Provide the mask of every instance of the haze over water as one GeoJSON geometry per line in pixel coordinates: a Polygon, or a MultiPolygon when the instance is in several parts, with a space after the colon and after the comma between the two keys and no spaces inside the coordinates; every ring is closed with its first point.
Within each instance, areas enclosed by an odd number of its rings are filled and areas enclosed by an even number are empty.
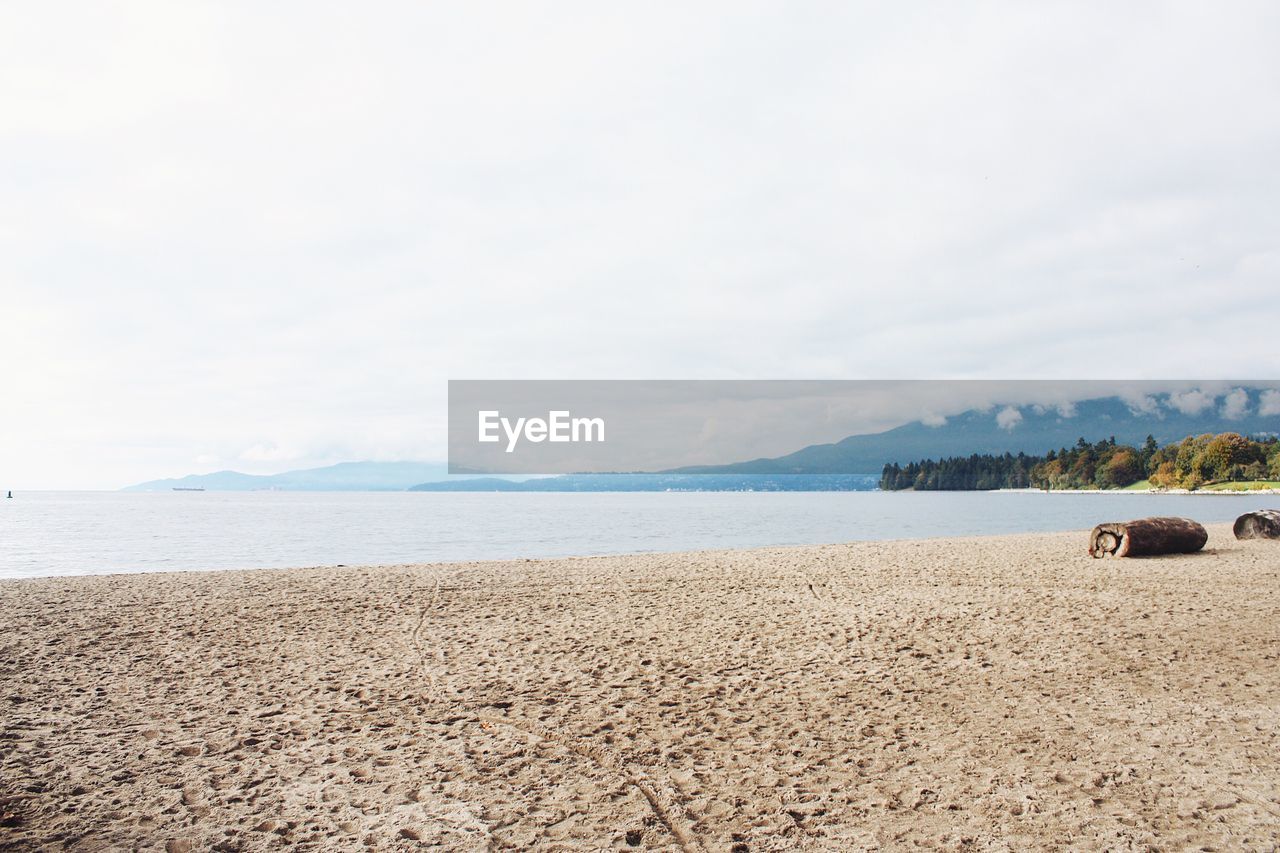
{"type": "Polygon", "coordinates": [[[1095,523],[1154,515],[1183,515],[1205,523],[1228,521],[1269,501],[1268,497],[1241,495],[1056,494],[991,492],[849,492],[781,493],[760,492],[552,493],[504,494],[215,492],[169,493],[81,492],[19,492],[13,500],[0,500],[0,578],[112,573],[489,560],[829,543],[862,540],[980,535],[1091,528],[1095,523]]]}

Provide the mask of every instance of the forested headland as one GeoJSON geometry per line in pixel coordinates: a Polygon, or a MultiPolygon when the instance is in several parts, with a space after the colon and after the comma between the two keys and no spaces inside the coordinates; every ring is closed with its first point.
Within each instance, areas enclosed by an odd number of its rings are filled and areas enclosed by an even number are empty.
{"type": "Polygon", "coordinates": [[[1047,490],[1110,489],[1124,488],[1148,479],[1152,488],[1174,488],[1197,489],[1210,484],[1280,480],[1280,441],[1274,436],[1257,439],[1229,433],[1196,435],[1160,447],[1151,435],[1141,447],[1118,444],[1114,437],[1091,444],[1082,438],[1073,447],[1051,450],[1042,456],[1023,454],[979,454],[884,466],[879,487],[885,490],[934,490],[949,491],[1035,488],[1047,490]]]}

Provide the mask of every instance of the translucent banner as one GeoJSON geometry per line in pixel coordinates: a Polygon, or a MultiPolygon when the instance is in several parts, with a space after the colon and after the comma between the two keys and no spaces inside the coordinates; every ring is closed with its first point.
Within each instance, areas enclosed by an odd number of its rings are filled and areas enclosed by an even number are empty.
{"type": "Polygon", "coordinates": [[[1159,445],[1206,433],[1230,432],[1262,439],[1280,433],[1280,380],[1021,380],[809,381],[787,380],[455,380],[449,382],[449,471],[454,474],[664,473],[693,474],[879,474],[886,464],[960,455],[1018,453],[1039,454],[1085,441],[1110,439],[1137,445],[1152,437],[1159,445]]]}

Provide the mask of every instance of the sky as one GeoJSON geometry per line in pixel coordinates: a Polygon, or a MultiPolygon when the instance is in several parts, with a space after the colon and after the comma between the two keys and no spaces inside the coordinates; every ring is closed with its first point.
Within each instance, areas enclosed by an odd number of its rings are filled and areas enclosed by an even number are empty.
{"type": "Polygon", "coordinates": [[[1280,5],[1265,3],[767,3],[635,4],[52,2],[10,5],[0,37],[0,488],[115,488],[141,480],[228,468],[263,473],[354,459],[444,459],[447,379],[1277,378],[1280,313],[1280,5]]]}

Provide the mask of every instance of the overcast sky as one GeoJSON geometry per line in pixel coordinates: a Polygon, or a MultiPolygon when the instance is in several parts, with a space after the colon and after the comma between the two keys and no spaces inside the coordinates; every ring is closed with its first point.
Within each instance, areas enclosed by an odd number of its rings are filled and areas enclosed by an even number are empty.
{"type": "Polygon", "coordinates": [[[1280,375],[1280,7],[1273,3],[853,4],[620,4],[51,2],[6,5],[0,48],[0,488],[118,487],[141,479],[228,468],[260,473],[354,459],[443,459],[446,378],[1268,378],[1280,375]]]}

